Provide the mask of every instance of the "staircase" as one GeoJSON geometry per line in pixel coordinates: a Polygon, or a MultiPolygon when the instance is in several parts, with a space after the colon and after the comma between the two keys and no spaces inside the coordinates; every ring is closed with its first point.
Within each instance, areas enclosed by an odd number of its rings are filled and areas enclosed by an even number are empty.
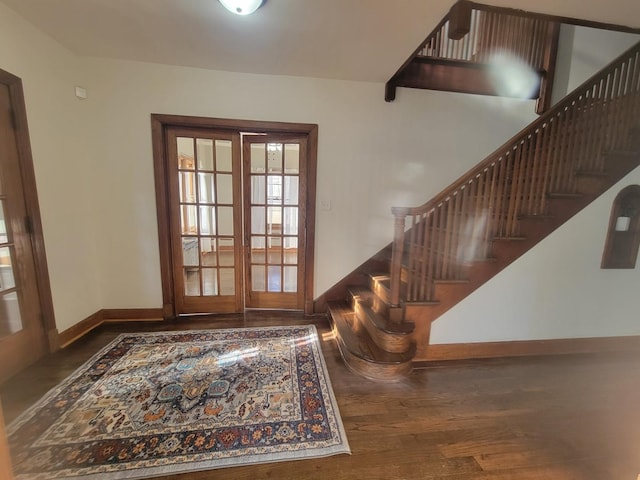
{"type": "Polygon", "coordinates": [[[429,360],[429,335],[432,322],[530,249],[594,200],[640,164],[640,46],[639,42],[430,201],[415,208],[397,207],[392,209],[395,219],[394,243],[349,278],[362,280],[349,286],[328,292],[326,304],[340,350],[348,367],[366,377],[388,380],[398,379],[410,371],[413,362],[429,360]],[[331,299],[339,291],[345,298],[331,299]]]}

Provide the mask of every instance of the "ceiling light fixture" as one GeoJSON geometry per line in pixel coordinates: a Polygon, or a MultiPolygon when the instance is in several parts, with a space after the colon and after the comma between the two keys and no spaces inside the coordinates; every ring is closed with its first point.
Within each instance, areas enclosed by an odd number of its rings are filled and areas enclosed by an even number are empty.
{"type": "Polygon", "coordinates": [[[248,15],[256,11],[264,2],[264,0],[219,0],[220,2],[226,9],[235,14],[242,15],[248,15]]]}

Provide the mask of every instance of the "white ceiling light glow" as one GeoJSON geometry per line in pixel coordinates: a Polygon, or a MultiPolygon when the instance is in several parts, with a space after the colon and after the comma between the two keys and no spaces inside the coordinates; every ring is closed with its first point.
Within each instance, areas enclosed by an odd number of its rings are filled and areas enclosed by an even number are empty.
{"type": "Polygon", "coordinates": [[[240,15],[248,15],[256,11],[264,2],[264,0],[219,0],[222,5],[228,10],[233,13],[240,15]]]}

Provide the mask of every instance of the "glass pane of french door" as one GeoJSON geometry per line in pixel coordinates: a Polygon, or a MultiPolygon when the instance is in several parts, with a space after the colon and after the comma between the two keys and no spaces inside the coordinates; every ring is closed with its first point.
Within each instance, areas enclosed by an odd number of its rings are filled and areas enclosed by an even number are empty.
{"type": "Polygon", "coordinates": [[[252,308],[302,309],[304,305],[304,253],[305,237],[304,218],[306,193],[304,180],[305,176],[306,139],[290,138],[269,135],[248,135],[243,137],[243,158],[245,209],[244,236],[248,251],[245,267],[246,306],[252,308]]]}
{"type": "Polygon", "coordinates": [[[180,313],[227,312],[242,312],[242,283],[240,169],[239,135],[187,129],[169,129],[168,134],[168,151],[172,171],[170,175],[171,225],[173,251],[174,281],[176,288],[176,310],[180,313]]]}

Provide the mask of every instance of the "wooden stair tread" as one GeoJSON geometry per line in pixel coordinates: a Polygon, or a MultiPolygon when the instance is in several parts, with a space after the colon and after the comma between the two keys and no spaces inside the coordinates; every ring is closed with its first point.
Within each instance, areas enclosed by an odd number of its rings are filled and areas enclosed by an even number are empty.
{"type": "Polygon", "coordinates": [[[414,329],[414,324],[409,322],[404,322],[398,323],[390,321],[390,319],[376,312],[373,306],[373,298],[375,294],[369,289],[367,287],[359,286],[352,286],[347,289],[350,295],[360,301],[363,309],[367,310],[368,314],[374,323],[376,328],[385,333],[396,335],[407,335],[412,333],[414,329]]]}
{"type": "Polygon", "coordinates": [[[414,353],[413,349],[408,352],[400,354],[387,352],[379,348],[371,339],[368,333],[363,329],[359,329],[355,322],[355,316],[352,310],[346,301],[329,301],[328,305],[331,317],[338,332],[341,341],[351,354],[370,363],[390,365],[404,364],[412,360],[414,353]]]}

